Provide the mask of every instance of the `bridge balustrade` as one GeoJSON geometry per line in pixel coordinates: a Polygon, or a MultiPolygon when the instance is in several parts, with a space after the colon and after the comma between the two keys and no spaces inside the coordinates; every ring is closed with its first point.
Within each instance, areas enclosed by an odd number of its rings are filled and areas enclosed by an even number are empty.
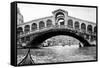
{"type": "Polygon", "coordinates": [[[47,31],[45,30],[54,29],[62,29],[66,28],[70,30],[73,30],[73,28],[66,27],[68,26],[66,25],[53,25],[50,27],[45,27],[41,29],[39,29],[32,31],[26,33],[26,32],[21,33],[23,34],[18,35],[19,37],[24,36],[38,32],[47,31]]]}
{"type": "Polygon", "coordinates": [[[67,29],[71,31],[77,33],[81,33],[79,32],[84,33],[85,33],[89,35],[94,35],[95,36],[97,35],[93,33],[95,32],[89,32],[83,31],[80,29],[71,28],[66,25],[53,25],[49,27],[45,27],[41,29],[37,29],[33,31],[28,32],[26,33],[24,32],[19,35],[18,36],[18,37],[22,37],[32,34],[39,32],[46,31],[52,29],[67,29]]]}

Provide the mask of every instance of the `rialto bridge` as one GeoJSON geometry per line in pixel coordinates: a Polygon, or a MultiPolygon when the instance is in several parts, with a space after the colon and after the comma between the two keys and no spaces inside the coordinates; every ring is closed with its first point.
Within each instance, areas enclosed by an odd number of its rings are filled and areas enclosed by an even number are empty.
{"type": "Polygon", "coordinates": [[[18,39],[17,43],[19,44],[20,42],[20,44],[25,43],[27,44],[27,47],[33,47],[37,46],[45,40],[53,36],[60,35],[66,35],[71,36],[77,39],[85,45],[83,46],[87,46],[96,45],[96,39],[97,27],[96,23],[80,19],[70,16],[69,16],[67,11],[60,9],[56,10],[51,13],[54,15],[46,17],[34,20],[28,21],[30,22],[23,23],[17,26],[17,41],[18,39]]]}

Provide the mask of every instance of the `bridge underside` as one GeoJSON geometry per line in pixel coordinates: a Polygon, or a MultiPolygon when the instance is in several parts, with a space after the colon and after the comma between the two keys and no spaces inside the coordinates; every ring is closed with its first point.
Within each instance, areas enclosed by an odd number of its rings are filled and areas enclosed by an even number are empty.
{"type": "MultiPolygon", "coordinates": [[[[82,43],[83,43],[84,47],[87,46],[92,46],[89,41],[82,36],[81,37],[82,34],[76,31],[74,31],[66,29],[52,29],[47,31],[36,33],[38,34],[30,35],[30,39],[32,39],[28,42],[27,46],[30,47],[38,47],[41,43],[47,39],[52,37],[55,36],[60,35],[64,35],[71,36],[77,39],[82,43]]],[[[85,35],[85,34],[84,33],[84,35],[85,35]]]]}

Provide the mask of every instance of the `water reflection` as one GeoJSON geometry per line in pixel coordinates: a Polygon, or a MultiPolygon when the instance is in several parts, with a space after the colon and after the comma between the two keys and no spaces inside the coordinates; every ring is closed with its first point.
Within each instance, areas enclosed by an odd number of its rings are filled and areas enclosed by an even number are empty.
{"type": "Polygon", "coordinates": [[[32,48],[31,52],[33,59],[34,61],[35,59],[35,63],[43,63],[41,62],[46,63],[61,62],[66,62],[75,61],[79,61],[92,60],[96,60],[95,56],[96,58],[96,52],[95,47],[81,48],[74,48],[70,47],[72,48],[57,46],[53,46],[55,47],[48,47],[38,50],[33,50],[32,48]]]}
{"type": "MultiPolygon", "coordinates": [[[[42,63],[52,63],[61,62],[65,62],[80,61],[95,60],[96,60],[96,49],[95,45],[94,47],[82,47],[84,46],[80,47],[79,44],[81,42],[76,39],[72,37],[64,36],[56,36],[54,37],[53,37],[49,39],[48,39],[45,41],[40,45],[39,44],[40,48],[41,49],[30,49],[30,55],[35,64],[42,63]]],[[[24,57],[28,50],[29,49],[17,49],[17,52],[18,56],[22,55],[24,57]]],[[[19,59],[22,60],[19,56],[18,59],[19,59]]],[[[17,61],[20,62],[19,60],[17,61]]]]}
{"type": "MultiPolygon", "coordinates": [[[[53,46],[51,47],[45,47],[41,49],[30,49],[30,53],[33,60],[35,64],[40,63],[52,63],[61,62],[65,62],[80,61],[95,60],[96,60],[96,47],[85,47],[81,48],[75,47],[71,47],[63,46],[65,47],[61,46],[53,46]]],[[[23,51],[22,52],[29,49],[18,49],[19,52],[23,51]]],[[[20,53],[17,55],[23,55],[23,53],[20,54],[20,53]]]]}

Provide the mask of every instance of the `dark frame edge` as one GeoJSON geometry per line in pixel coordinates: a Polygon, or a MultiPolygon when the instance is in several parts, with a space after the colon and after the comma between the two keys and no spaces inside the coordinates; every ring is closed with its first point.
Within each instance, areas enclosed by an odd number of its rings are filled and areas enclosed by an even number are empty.
{"type": "Polygon", "coordinates": [[[96,57],[97,55],[96,59],[98,62],[98,6],[96,6],[96,24],[97,28],[97,32],[96,36],[97,34],[96,41],[97,39],[96,44],[97,44],[96,49],[96,57]]]}
{"type": "Polygon", "coordinates": [[[11,59],[10,63],[11,65],[16,66],[17,66],[17,62],[16,49],[16,18],[17,20],[16,16],[17,18],[16,13],[16,2],[11,2],[10,6],[11,8],[9,9],[11,9],[10,13],[11,11],[10,15],[11,13],[11,25],[10,23],[11,27],[10,26],[11,33],[10,31],[11,35],[10,33],[11,37],[10,35],[11,38],[10,43],[11,41],[10,45],[11,43],[11,48],[10,52],[11,50],[10,54],[11,52],[10,57],[10,61],[11,59]]]}
{"type": "Polygon", "coordinates": [[[17,3],[21,3],[26,4],[24,3],[29,4],[41,4],[48,5],[52,5],[65,6],[71,6],[82,7],[86,7],[93,8],[97,8],[99,6],[93,5],[84,5],[72,4],[66,4],[62,3],[64,4],[60,3],[50,3],[38,2],[34,2],[22,1],[13,1],[17,3]]]}

